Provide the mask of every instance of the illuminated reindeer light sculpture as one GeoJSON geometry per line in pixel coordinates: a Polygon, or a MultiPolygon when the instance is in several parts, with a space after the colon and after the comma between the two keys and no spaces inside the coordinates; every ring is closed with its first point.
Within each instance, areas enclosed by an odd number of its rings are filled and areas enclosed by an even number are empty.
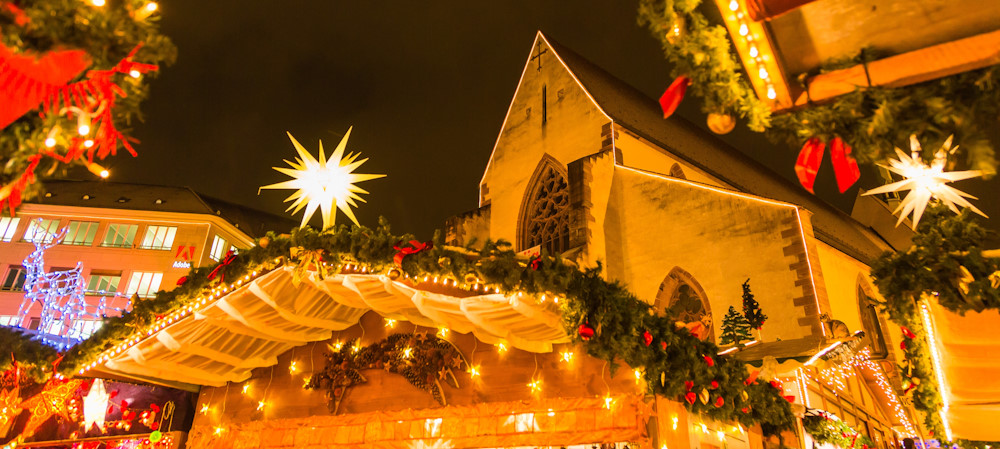
{"type": "Polygon", "coordinates": [[[85,284],[82,274],[82,263],[78,262],[76,267],[70,270],[46,273],[44,267],[44,251],[60,243],[69,229],[65,227],[53,235],[44,230],[39,219],[39,226],[35,227],[35,235],[31,236],[35,249],[23,262],[26,272],[24,287],[25,295],[19,313],[21,327],[25,327],[28,312],[37,301],[41,306],[41,319],[39,328],[40,332],[60,335],[71,338],[81,338],[80,329],[75,325],[81,316],[87,315],[86,310],[87,305],[84,298],[85,284]],[[63,323],[58,332],[52,332],[52,325],[59,320],[63,323]]]}

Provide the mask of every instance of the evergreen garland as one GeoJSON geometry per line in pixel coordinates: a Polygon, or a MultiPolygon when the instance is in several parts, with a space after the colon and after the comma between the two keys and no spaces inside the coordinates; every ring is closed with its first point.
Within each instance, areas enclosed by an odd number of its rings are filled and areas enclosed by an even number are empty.
{"type": "MultiPolygon", "coordinates": [[[[153,15],[140,20],[133,15],[147,5],[148,0],[130,0],[110,1],[102,7],[96,7],[88,1],[74,0],[0,0],[0,42],[16,53],[41,55],[54,50],[85,50],[92,64],[72,82],[79,81],[90,70],[109,70],[130,53],[137,45],[142,44],[135,57],[135,61],[152,64],[171,64],[176,57],[176,49],[169,39],[159,33],[158,17],[153,15]],[[28,22],[20,23],[11,5],[22,11],[28,22]]],[[[48,131],[57,125],[64,130],[76,130],[75,120],[54,113],[44,121],[35,110],[27,113],[0,131],[0,186],[5,186],[22,176],[29,164],[29,158],[40,153],[48,131]]],[[[133,121],[141,118],[139,105],[148,95],[148,83],[121,74],[116,76],[126,96],[117,99],[113,113],[114,126],[125,135],[133,121]]],[[[41,178],[65,174],[68,166],[55,164],[55,159],[44,159],[36,172],[41,178]]],[[[42,190],[38,182],[28,186],[24,194],[27,200],[42,190]]],[[[155,71],[142,77],[155,76],[155,71]]]]}
{"type": "Polygon", "coordinates": [[[702,0],[640,0],[638,24],[647,26],[653,35],[661,41],[665,57],[673,67],[671,74],[675,77],[682,75],[688,76],[692,82],[687,91],[703,99],[702,110],[706,113],[722,113],[746,119],[748,128],[761,133],[769,126],[770,108],[760,101],[744,75],[742,67],[734,53],[726,30],[723,26],[711,25],[702,13],[697,10],[702,0]],[[671,32],[677,26],[679,33],[671,32]]]}
{"type": "MultiPolygon", "coordinates": [[[[442,246],[439,232],[433,248],[404,257],[400,268],[412,279],[437,276],[453,280],[475,279],[502,292],[564,295],[566,299],[559,302],[566,332],[580,342],[575,329],[586,321],[597,329],[594,337],[582,343],[589,355],[609,361],[613,369],[622,362],[643,372],[650,392],[684,401],[688,409],[718,420],[736,422],[749,426],[759,423],[766,434],[773,435],[794,427],[796,421],[789,404],[780,391],[769,383],[752,379],[744,363],[729,357],[716,355],[719,350],[715,344],[701,341],[675,325],[673,317],[656,315],[650,305],[638,299],[619,283],[603,280],[600,267],[581,271],[562,259],[545,254],[531,263],[517,255],[510,243],[489,241],[479,250],[442,246]],[[710,389],[710,400],[705,402],[684,400],[693,387],[697,391],[710,389]],[[648,345],[643,335],[646,331],[651,337],[648,345]]],[[[229,264],[218,269],[228,279],[236,279],[252,271],[263,272],[285,264],[299,263],[290,250],[299,255],[323,252],[323,260],[366,264],[373,273],[383,273],[394,267],[393,259],[397,242],[414,240],[410,235],[394,236],[383,219],[377,228],[339,226],[319,232],[310,228],[296,229],[287,237],[270,234],[253,247],[243,251],[229,264]]],[[[90,338],[68,350],[59,370],[70,376],[92,362],[105,351],[145,330],[157,317],[191,305],[215,284],[207,277],[216,267],[203,267],[191,270],[185,282],[170,292],[159,291],[154,298],[136,302],[132,312],[116,318],[106,318],[103,326],[90,338]]]]}
{"type": "MultiPolygon", "coordinates": [[[[878,163],[894,153],[894,147],[904,148],[910,134],[916,133],[921,139],[938,144],[953,134],[965,155],[964,164],[971,169],[983,170],[989,175],[996,172],[995,145],[986,133],[997,126],[996,118],[1000,113],[1000,68],[993,66],[904,87],[860,86],[853,92],[800,108],[775,114],[757,97],[733,51],[733,46],[725,28],[718,25],[710,25],[704,15],[697,11],[702,0],[640,0],[638,18],[662,44],[665,58],[673,67],[671,76],[688,75],[692,81],[689,91],[702,99],[704,113],[724,113],[745,118],[749,129],[765,133],[772,140],[785,143],[796,149],[813,136],[827,142],[838,136],[853,148],[852,154],[861,163],[878,163]],[[676,25],[681,33],[672,33],[676,25]]],[[[869,62],[872,53],[864,52],[856,58],[830,62],[828,70],[869,62]]],[[[924,148],[938,148],[940,145],[925,145],[924,148]]]]}
{"type": "Polygon", "coordinates": [[[882,162],[892,156],[896,147],[908,149],[908,136],[915,133],[925,144],[928,160],[944,140],[953,135],[964,157],[964,166],[991,174],[996,172],[994,143],[988,139],[986,132],[998,126],[996,118],[1000,112],[1000,68],[994,66],[908,86],[893,88],[876,86],[859,88],[853,92],[807,107],[775,115],[767,132],[768,138],[799,148],[808,138],[817,137],[826,142],[838,136],[854,148],[853,155],[862,163],[882,162]]]}
{"type": "Polygon", "coordinates": [[[834,445],[840,448],[851,449],[865,449],[878,447],[869,437],[857,431],[844,422],[823,412],[817,414],[807,415],[802,419],[803,429],[818,443],[825,443],[834,445]]]}

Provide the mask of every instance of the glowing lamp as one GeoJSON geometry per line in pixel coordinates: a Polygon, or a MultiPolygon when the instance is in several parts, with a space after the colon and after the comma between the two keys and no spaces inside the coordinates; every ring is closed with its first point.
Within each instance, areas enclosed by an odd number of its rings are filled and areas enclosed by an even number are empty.
{"type": "Polygon", "coordinates": [[[99,177],[104,178],[108,178],[110,174],[108,170],[99,164],[94,162],[89,162],[86,166],[89,171],[99,177]]]}

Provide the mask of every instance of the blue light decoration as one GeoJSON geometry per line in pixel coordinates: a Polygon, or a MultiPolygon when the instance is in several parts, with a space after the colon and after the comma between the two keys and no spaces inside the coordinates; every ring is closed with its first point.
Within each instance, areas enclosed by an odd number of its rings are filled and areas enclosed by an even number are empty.
{"type": "MultiPolygon", "coordinates": [[[[35,303],[39,303],[41,307],[39,330],[38,334],[43,341],[61,350],[69,347],[89,336],[95,330],[86,328],[87,321],[101,321],[108,311],[121,312],[131,306],[130,300],[121,309],[108,306],[107,296],[102,297],[95,309],[91,312],[85,299],[85,284],[82,272],[82,262],[78,262],[75,268],[63,271],[45,272],[44,265],[44,252],[61,242],[69,228],[65,227],[51,235],[43,226],[40,218],[34,235],[30,237],[36,249],[22,262],[26,272],[24,287],[25,295],[18,314],[18,327],[25,328],[29,320],[28,314],[35,303]]],[[[118,298],[117,293],[111,300],[118,298]]]]}

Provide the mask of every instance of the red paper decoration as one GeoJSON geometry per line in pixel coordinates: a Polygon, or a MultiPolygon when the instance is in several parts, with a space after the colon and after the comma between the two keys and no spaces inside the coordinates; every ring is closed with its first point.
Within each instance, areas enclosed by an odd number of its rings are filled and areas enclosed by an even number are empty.
{"type": "Polygon", "coordinates": [[[692,381],[685,381],[684,384],[687,391],[691,391],[694,385],[694,382],[692,381]]]}
{"type": "Polygon", "coordinates": [[[644,331],[643,336],[643,340],[645,344],[647,347],[651,345],[653,338],[652,334],[647,330],[648,331],[644,331]]]}
{"type": "Polygon", "coordinates": [[[578,331],[579,336],[585,341],[589,340],[593,337],[595,333],[593,328],[588,323],[584,323],[579,326],[578,331]]]}
{"type": "Polygon", "coordinates": [[[906,327],[901,325],[901,329],[905,337],[909,339],[913,339],[917,336],[910,330],[906,327]]]}
{"type": "Polygon", "coordinates": [[[692,392],[688,392],[685,396],[686,401],[690,403],[690,404],[694,404],[697,399],[697,395],[696,394],[692,392]]]}
{"type": "Polygon", "coordinates": [[[851,156],[852,148],[848,145],[844,143],[840,137],[834,137],[831,142],[831,159],[835,172],[837,182],[840,193],[843,193],[856,183],[860,177],[860,171],[857,162],[853,156],[851,156]]]}
{"type": "Polygon", "coordinates": [[[667,344],[665,341],[661,341],[660,343],[661,349],[665,351],[666,350],[668,345],[667,344]]]}
{"type": "Polygon", "coordinates": [[[744,384],[748,386],[756,382],[757,379],[760,373],[760,371],[756,370],[754,370],[750,375],[744,382],[744,384]]]}
{"type": "Polygon", "coordinates": [[[723,406],[725,402],[723,396],[722,398],[721,396],[717,398],[714,404],[715,407],[718,408],[723,406]]]}
{"type": "Polygon", "coordinates": [[[822,158],[825,150],[825,145],[818,137],[814,137],[807,140],[801,149],[795,165],[795,171],[801,185],[811,193],[814,193],[813,185],[822,162],[822,158]]]}
{"type": "Polygon", "coordinates": [[[47,98],[66,86],[67,83],[79,75],[91,63],[83,50],[51,51],[39,58],[26,54],[14,54],[12,50],[0,43],[0,130],[31,110],[36,108],[47,98]]]}
{"type": "Polygon", "coordinates": [[[708,366],[710,367],[714,366],[715,362],[714,361],[710,356],[703,356],[704,359],[708,366]]]}
{"type": "Polygon", "coordinates": [[[683,99],[687,88],[692,83],[689,77],[683,75],[676,78],[666,90],[659,100],[664,115],[664,119],[669,118],[675,111],[683,99]]]}

